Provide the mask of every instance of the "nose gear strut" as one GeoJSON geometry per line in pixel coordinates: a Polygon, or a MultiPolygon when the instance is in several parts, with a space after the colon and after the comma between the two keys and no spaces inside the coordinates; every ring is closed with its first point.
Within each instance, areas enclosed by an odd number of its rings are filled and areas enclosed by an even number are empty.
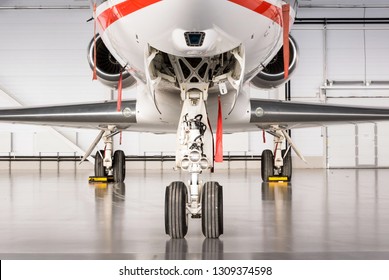
{"type": "Polygon", "coordinates": [[[197,218],[202,218],[202,230],[204,235],[208,238],[218,238],[223,232],[223,219],[222,206],[223,202],[222,187],[216,182],[208,182],[204,184],[199,178],[201,173],[206,170],[210,170],[213,166],[213,139],[211,130],[208,126],[208,116],[205,103],[206,93],[196,89],[192,89],[182,95],[185,96],[177,132],[176,168],[190,173],[190,178],[187,185],[183,182],[173,182],[166,188],[165,199],[165,225],[166,233],[173,238],[183,238],[187,232],[188,222],[188,217],[197,218]]]}

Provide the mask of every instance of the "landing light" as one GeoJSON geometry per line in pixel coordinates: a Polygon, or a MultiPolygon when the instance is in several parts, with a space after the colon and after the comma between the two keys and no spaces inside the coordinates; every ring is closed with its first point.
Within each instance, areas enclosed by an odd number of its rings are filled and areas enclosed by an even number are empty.
{"type": "Polygon", "coordinates": [[[128,118],[132,116],[133,114],[130,108],[127,107],[123,109],[122,113],[124,117],[128,118]]]}
{"type": "Polygon", "coordinates": [[[260,107],[256,107],[258,108],[255,110],[255,113],[256,117],[263,117],[265,113],[264,114],[264,110],[260,107]]]}
{"type": "Polygon", "coordinates": [[[181,163],[181,167],[183,170],[187,170],[189,168],[190,162],[188,158],[183,158],[185,159],[182,159],[181,163]]]}
{"type": "Polygon", "coordinates": [[[194,150],[190,152],[189,157],[190,161],[193,161],[191,162],[196,163],[200,161],[201,157],[201,153],[197,150],[194,150]]]}
{"type": "Polygon", "coordinates": [[[209,163],[207,159],[208,158],[203,157],[200,162],[200,165],[201,169],[205,170],[206,169],[209,167],[209,163]]]}

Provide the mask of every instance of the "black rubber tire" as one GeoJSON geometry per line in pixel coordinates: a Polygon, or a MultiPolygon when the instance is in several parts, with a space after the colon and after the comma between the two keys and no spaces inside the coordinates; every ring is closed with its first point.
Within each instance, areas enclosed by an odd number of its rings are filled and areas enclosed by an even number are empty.
{"type": "Polygon", "coordinates": [[[97,151],[95,157],[95,162],[94,169],[96,178],[97,177],[104,177],[108,174],[106,174],[106,170],[103,164],[104,160],[104,155],[105,151],[103,150],[99,150],[101,151],[97,151]]]}
{"type": "Polygon", "coordinates": [[[114,182],[119,183],[120,183],[124,182],[126,173],[126,166],[125,155],[123,151],[121,150],[116,150],[113,157],[113,176],[114,182]]]}
{"type": "Polygon", "coordinates": [[[202,210],[202,232],[206,238],[219,238],[220,235],[223,234],[223,188],[216,182],[206,182],[203,187],[201,200],[202,210]]]}
{"type": "Polygon", "coordinates": [[[268,182],[269,180],[267,179],[271,176],[274,176],[274,159],[273,152],[270,150],[265,150],[262,152],[261,161],[261,175],[262,179],[264,182],[268,182]]]}
{"type": "Polygon", "coordinates": [[[282,151],[283,161],[283,165],[281,175],[287,177],[288,177],[289,181],[291,180],[292,176],[292,163],[291,150],[289,150],[285,157],[285,154],[286,150],[284,150],[282,151]]]}
{"type": "Polygon", "coordinates": [[[184,238],[187,233],[188,229],[188,219],[186,211],[186,206],[188,198],[188,194],[186,186],[183,182],[177,181],[172,183],[166,188],[165,195],[165,231],[172,239],[184,238]]]}

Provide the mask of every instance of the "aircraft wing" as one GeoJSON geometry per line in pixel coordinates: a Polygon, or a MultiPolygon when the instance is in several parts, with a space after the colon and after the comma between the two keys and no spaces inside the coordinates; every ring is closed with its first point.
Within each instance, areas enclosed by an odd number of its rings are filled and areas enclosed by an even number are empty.
{"type": "Polygon", "coordinates": [[[117,112],[117,102],[106,102],[82,104],[70,105],[61,105],[40,107],[36,107],[9,109],[4,109],[0,110],[0,122],[31,124],[57,126],[62,126],[80,128],[103,128],[114,123],[118,129],[126,129],[136,122],[136,100],[122,101],[122,111],[117,112]]]}
{"type": "Polygon", "coordinates": [[[322,104],[308,103],[302,103],[272,100],[250,99],[251,114],[250,123],[255,125],[263,129],[267,129],[274,125],[278,125],[282,128],[287,129],[301,127],[309,127],[327,125],[336,123],[341,124],[365,122],[389,120],[389,108],[369,107],[363,107],[322,104]]]}
{"type": "MultiPolygon", "coordinates": [[[[251,112],[250,123],[241,123],[242,127],[247,127],[247,130],[252,130],[253,125],[261,129],[268,129],[275,125],[277,125],[284,129],[319,126],[337,123],[339,124],[389,120],[389,108],[347,106],[309,103],[302,103],[262,99],[251,99],[250,104],[251,112]]],[[[122,102],[122,110],[118,113],[116,101],[83,104],[36,107],[5,109],[0,109],[0,122],[28,124],[98,129],[105,128],[109,125],[114,125],[121,130],[131,130],[131,127],[137,123],[136,114],[136,100],[127,100],[122,102]]]]}

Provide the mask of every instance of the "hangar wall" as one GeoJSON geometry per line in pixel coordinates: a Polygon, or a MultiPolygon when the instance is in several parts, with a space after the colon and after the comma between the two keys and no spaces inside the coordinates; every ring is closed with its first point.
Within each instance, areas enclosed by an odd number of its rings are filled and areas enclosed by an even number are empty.
{"type": "MultiPolygon", "coordinates": [[[[91,82],[91,73],[86,58],[86,48],[93,35],[93,24],[85,21],[91,17],[90,10],[0,10],[0,35],[2,39],[0,46],[0,107],[25,106],[106,100],[112,98],[112,91],[98,82],[91,82]]],[[[292,78],[292,100],[297,101],[379,105],[388,106],[389,86],[389,25],[327,25],[295,25],[292,34],[297,41],[300,49],[300,64],[292,78]],[[380,81],[380,85],[375,85],[374,81],[380,81]]],[[[295,166],[312,168],[323,167],[389,166],[383,142],[388,133],[389,128],[386,123],[355,127],[354,125],[294,130],[291,135],[309,162],[307,166],[294,157],[295,166]],[[362,145],[375,148],[366,152],[362,145]]],[[[64,155],[73,154],[82,155],[82,150],[86,150],[97,135],[97,131],[59,128],[62,136],[54,135],[47,127],[0,124],[0,155],[44,156],[60,153],[64,155]],[[81,148],[77,151],[68,145],[69,140],[81,148]]],[[[148,134],[125,132],[122,149],[129,155],[160,154],[173,154],[174,146],[160,143],[173,143],[174,136],[170,135],[160,136],[148,134]]],[[[231,154],[260,154],[264,147],[272,148],[271,136],[266,143],[262,143],[262,132],[225,136],[225,151],[231,154]]],[[[381,17],[388,13],[389,9],[340,9],[300,9],[297,17],[381,17]]],[[[251,87],[246,89],[253,95],[274,98],[283,98],[284,89],[268,91],[260,91],[251,87]]],[[[124,91],[125,97],[132,97],[136,89],[124,91]]]]}
{"type": "MultiPolygon", "coordinates": [[[[389,25],[369,24],[325,24],[321,25],[295,25],[292,34],[300,45],[300,64],[292,80],[292,100],[323,102],[334,104],[345,104],[363,106],[384,106],[389,107],[389,70],[387,66],[389,62],[389,25]]],[[[303,155],[312,156],[314,164],[332,168],[365,167],[389,167],[388,154],[384,148],[389,128],[387,123],[338,125],[325,128],[303,129],[298,132],[293,130],[293,136],[298,146],[302,147],[303,155]]],[[[389,10],[381,8],[358,8],[348,9],[342,8],[328,9],[299,9],[298,18],[382,18],[388,14],[389,10]]],[[[300,161],[296,160],[297,165],[304,166],[300,161]]]]}

